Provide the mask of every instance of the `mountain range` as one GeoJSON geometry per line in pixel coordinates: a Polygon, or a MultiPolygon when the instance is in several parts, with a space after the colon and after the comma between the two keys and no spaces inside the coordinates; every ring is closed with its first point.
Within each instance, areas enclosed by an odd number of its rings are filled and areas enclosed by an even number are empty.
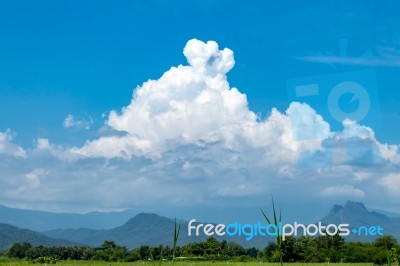
{"type": "MultiPolygon", "coordinates": [[[[16,242],[29,242],[35,245],[44,245],[48,246],[57,245],[81,245],[98,246],[102,244],[104,240],[114,240],[117,244],[132,248],[143,245],[155,246],[161,244],[171,245],[174,227],[174,220],[154,214],[140,213],[131,218],[121,222],[124,216],[129,214],[129,211],[116,213],[92,213],[87,215],[77,214],[60,214],[13,209],[2,206],[0,210],[0,228],[0,248],[5,248],[16,242]],[[102,225],[110,225],[109,221],[116,217],[114,224],[119,221],[119,225],[109,228],[98,228],[102,225]],[[55,223],[64,217],[73,217],[73,219],[60,222],[58,230],[55,223]],[[39,233],[31,230],[35,228],[47,228],[39,233]],[[15,227],[15,225],[31,229],[22,229],[15,227]],[[3,213],[5,209],[10,215],[8,216],[3,213]],[[42,219],[39,224],[38,216],[42,219]],[[100,217],[96,221],[95,217],[100,217]],[[31,224],[26,223],[31,220],[31,224]],[[105,221],[100,220],[104,217],[105,221]],[[13,224],[12,226],[4,223],[13,224]],[[77,228],[78,225],[84,225],[77,228]]],[[[386,234],[390,234],[400,239],[400,217],[390,217],[377,211],[370,211],[360,202],[347,201],[344,206],[334,205],[326,216],[321,219],[322,224],[333,224],[348,223],[352,229],[362,226],[381,226],[386,234]]],[[[246,247],[253,247],[263,248],[274,239],[270,237],[255,236],[251,241],[246,241],[244,236],[233,237],[225,236],[217,238],[221,240],[234,241],[246,247]]],[[[188,235],[188,221],[182,221],[179,245],[183,245],[192,242],[205,240],[207,236],[203,234],[197,237],[188,235]]],[[[371,241],[375,237],[359,236],[352,234],[346,240],[363,241],[371,241]]]]}
{"type": "MultiPolygon", "coordinates": [[[[131,248],[144,245],[154,246],[164,244],[172,245],[172,238],[174,230],[174,220],[154,214],[140,213],[121,226],[108,230],[94,230],[85,228],[75,229],[59,229],[42,232],[48,237],[60,239],[66,239],[70,241],[81,243],[91,246],[98,246],[102,244],[104,240],[112,240],[121,245],[131,248]]],[[[269,241],[274,240],[270,237],[262,237],[256,236],[250,241],[246,241],[244,237],[236,236],[224,236],[220,237],[215,235],[213,236],[219,240],[233,241],[247,247],[265,247],[269,241]]],[[[179,238],[179,244],[182,245],[192,242],[198,242],[206,240],[207,236],[203,234],[195,237],[193,229],[191,236],[188,236],[188,221],[181,221],[181,230],[179,238]]],[[[195,225],[200,224],[197,222],[192,224],[195,225]]]]}
{"type": "Polygon", "coordinates": [[[0,222],[37,231],[41,231],[59,228],[78,228],[83,227],[95,229],[110,229],[120,225],[138,213],[137,211],[130,209],[118,212],[91,212],[83,214],[69,213],[57,213],[42,211],[31,210],[12,208],[0,205],[0,222]]]}
{"type": "MultiPolygon", "coordinates": [[[[390,217],[380,212],[376,211],[370,211],[365,207],[363,203],[359,202],[347,201],[344,206],[338,205],[334,205],[330,211],[328,215],[321,219],[321,222],[325,224],[336,224],[347,223],[351,225],[351,229],[356,229],[362,227],[379,226],[383,228],[383,233],[395,236],[398,239],[400,239],[400,217],[390,217]]],[[[356,233],[351,234],[347,239],[354,241],[370,241],[376,237],[366,235],[363,230],[360,235],[356,235],[356,233]]]]}
{"type": "Polygon", "coordinates": [[[15,243],[23,243],[25,242],[30,243],[35,246],[39,245],[50,246],[72,246],[78,244],[65,240],[52,238],[38,232],[26,229],[21,229],[17,227],[7,224],[0,223],[0,250],[8,247],[15,243]]]}

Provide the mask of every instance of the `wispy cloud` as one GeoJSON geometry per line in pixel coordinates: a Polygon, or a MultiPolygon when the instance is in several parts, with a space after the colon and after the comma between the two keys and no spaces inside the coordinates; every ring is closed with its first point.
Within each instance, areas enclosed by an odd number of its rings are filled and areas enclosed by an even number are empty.
{"type": "Polygon", "coordinates": [[[350,67],[362,66],[381,67],[400,67],[400,48],[393,46],[378,46],[376,50],[376,56],[369,50],[365,51],[361,56],[347,56],[342,55],[326,54],[318,53],[314,55],[311,55],[296,57],[296,59],[307,62],[320,63],[331,65],[332,67],[337,68],[338,65],[344,65],[350,67]]]}
{"type": "Polygon", "coordinates": [[[63,127],[66,128],[70,128],[87,129],[87,130],[90,129],[90,128],[93,123],[93,119],[89,115],[87,119],[82,118],[80,119],[75,118],[72,114],[68,114],[66,118],[64,119],[63,123],[63,127]]]}

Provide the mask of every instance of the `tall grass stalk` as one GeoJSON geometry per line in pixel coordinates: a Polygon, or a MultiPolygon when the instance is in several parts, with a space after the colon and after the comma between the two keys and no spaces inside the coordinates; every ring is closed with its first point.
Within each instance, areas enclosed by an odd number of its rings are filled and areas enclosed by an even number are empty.
{"type": "Polygon", "coordinates": [[[277,237],[276,235],[278,251],[279,253],[280,265],[283,266],[283,259],[282,240],[282,233],[280,232],[281,216],[281,210],[279,210],[279,218],[277,215],[274,200],[273,195],[272,198],[272,202],[273,218],[273,222],[269,219],[264,211],[260,208],[261,211],[268,224],[274,224],[277,229],[277,237]]]}
{"type": "Polygon", "coordinates": [[[174,225],[174,230],[173,247],[173,252],[172,263],[174,264],[176,252],[177,243],[179,238],[180,231],[181,225],[181,221],[180,221],[178,226],[176,218],[175,216],[174,225]]]}

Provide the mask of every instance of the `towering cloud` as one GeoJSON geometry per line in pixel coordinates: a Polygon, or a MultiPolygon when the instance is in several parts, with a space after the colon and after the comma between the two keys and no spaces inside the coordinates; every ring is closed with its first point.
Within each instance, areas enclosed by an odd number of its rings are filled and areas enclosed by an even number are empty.
{"type": "Polygon", "coordinates": [[[274,109],[269,117],[263,120],[249,109],[246,95],[239,92],[237,88],[230,88],[226,75],[234,65],[233,52],[227,48],[220,50],[217,43],[213,41],[203,42],[192,38],[186,45],[183,51],[190,65],[173,67],[162,75],[158,80],[150,80],[135,89],[133,95],[131,103],[119,112],[111,111],[106,124],[113,129],[127,133],[121,137],[104,137],[88,143],[83,148],[74,148],[72,152],[88,156],[96,156],[109,158],[118,157],[130,158],[134,155],[155,158],[160,157],[163,153],[182,145],[200,145],[221,142],[225,148],[241,152],[251,149],[263,148],[265,155],[274,153],[274,158],[283,160],[294,159],[298,151],[306,147],[318,147],[321,140],[329,136],[329,125],[311,108],[305,104],[294,103],[289,107],[287,114],[283,114],[274,109]],[[292,136],[294,131],[304,131],[304,125],[308,134],[317,136],[314,141],[304,143],[296,141],[292,136]],[[291,127],[290,115],[297,122],[291,127]]]}
{"type": "MultiPolygon", "coordinates": [[[[273,192],[286,200],[314,200],[320,198],[333,200],[363,197],[372,201],[400,200],[395,186],[399,183],[400,158],[398,145],[383,144],[378,141],[372,129],[348,120],[343,121],[343,130],[334,133],[327,122],[310,106],[305,103],[292,102],[285,112],[273,108],[267,117],[260,117],[250,110],[246,96],[228,83],[227,74],[235,65],[233,52],[226,48],[220,49],[215,41],[204,42],[194,39],[187,42],[183,51],[188,63],[170,68],[159,79],[147,81],[134,89],[130,104],[119,110],[112,110],[106,117],[105,125],[107,133],[78,147],[65,147],[52,143],[47,139],[36,139],[34,149],[26,151],[14,143],[11,131],[0,133],[0,155],[17,158],[11,162],[0,164],[1,172],[12,174],[13,180],[0,176],[0,182],[9,184],[1,190],[0,200],[14,202],[16,193],[22,194],[24,200],[41,202],[44,198],[53,202],[86,202],[87,206],[125,207],[134,204],[139,206],[156,204],[213,204],[217,202],[224,204],[253,204],[273,192]],[[393,193],[375,193],[381,190],[393,193]]],[[[87,125],[70,115],[64,121],[64,127],[87,125]]]]}

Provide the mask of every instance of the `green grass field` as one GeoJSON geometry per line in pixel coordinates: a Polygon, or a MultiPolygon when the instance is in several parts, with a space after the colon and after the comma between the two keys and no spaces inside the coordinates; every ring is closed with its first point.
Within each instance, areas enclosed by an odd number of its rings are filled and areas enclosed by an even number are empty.
{"type": "MultiPolygon", "coordinates": [[[[46,264],[48,266],[52,265],[63,266],[129,266],[137,266],[141,265],[152,266],[157,266],[161,265],[168,266],[172,266],[172,262],[145,262],[141,261],[133,262],[115,262],[93,261],[60,261],[55,264],[46,264]]],[[[224,261],[220,262],[202,261],[194,261],[196,262],[184,261],[186,262],[180,261],[182,262],[175,262],[173,266],[189,266],[193,265],[204,266],[223,266],[227,265],[242,266],[257,266],[261,265],[266,266],[280,266],[280,263],[259,262],[255,261],[249,262],[234,262],[224,261]]],[[[284,265],[297,266],[325,266],[337,264],[337,266],[372,266],[372,263],[284,263],[284,265]]],[[[0,262],[0,266],[24,266],[28,265],[33,266],[35,265],[40,266],[45,264],[33,263],[26,261],[11,261],[7,262],[3,261],[5,262],[0,262]]]]}

